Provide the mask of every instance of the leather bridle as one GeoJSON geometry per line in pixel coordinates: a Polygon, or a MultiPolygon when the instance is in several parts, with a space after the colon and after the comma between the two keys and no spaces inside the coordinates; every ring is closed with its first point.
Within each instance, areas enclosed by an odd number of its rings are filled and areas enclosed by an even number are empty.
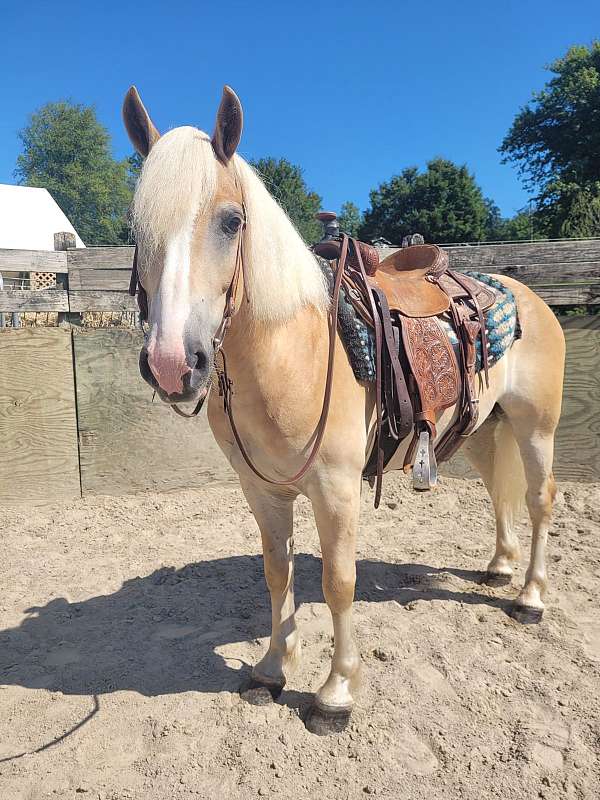
{"type": "MultiPolygon", "coordinates": [[[[314,441],[307,459],[301,469],[290,478],[276,479],[266,476],[252,461],[242,441],[235,422],[232,405],[233,381],[228,377],[226,356],[222,348],[224,340],[233,318],[237,312],[236,303],[240,280],[244,274],[244,260],[243,243],[247,220],[244,206],[244,218],[238,234],[238,244],[234,272],[225,296],[225,307],[221,321],[213,338],[215,368],[218,378],[219,393],[223,400],[223,408],[228,418],[232,433],[245,463],[255,475],[268,484],[281,486],[292,485],[305,476],[315,462],[323,440],[330,408],[334,368],[339,298],[350,241],[359,253],[355,242],[344,235],[336,270],[331,304],[328,319],[329,340],[327,369],[322,409],[314,434],[314,441]],[[217,356],[220,356],[221,366],[217,366],[217,356]]],[[[129,290],[131,297],[137,294],[141,323],[148,320],[148,301],[146,292],[140,281],[137,263],[138,249],[136,244],[133,261],[129,290]]],[[[170,407],[179,415],[186,418],[193,418],[200,412],[210,392],[210,384],[208,390],[200,399],[191,413],[184,412],[175,403],[170,407]]],[[[242,285],[242,293],[246,290],[242,285]]]]}

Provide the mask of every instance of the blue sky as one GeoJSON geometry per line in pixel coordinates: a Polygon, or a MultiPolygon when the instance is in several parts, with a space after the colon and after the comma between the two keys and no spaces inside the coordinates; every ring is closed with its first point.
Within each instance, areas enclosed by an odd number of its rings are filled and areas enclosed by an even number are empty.
{"type": "Polygon", "coordinates": [[[501,164],[497,148],[518,110],[549,77],[543,66],[563,54],[569,45],[600,38],[600,0],[546,0],[442,2],[259,2],[154,1],[52,2],[4,0],[0,16],[0,182],[11,183],[20,145],[17,136],[29,113],[47,101],[65,98],[95,106],[99,117],[112,133],[115,155],[122,158],[131,151],[119,117],[122,98],[129,85],[135,82],[159,130],[190,123],[211,131],[223,84],[228,82],[240,96],[245,112],[245,129],[240,152],[247,157],[283,156],[302,166],[308,185],[324,197],[324,207],[337,210],[346,199],[366,208],[369,190],[410,164],[421,166],[438,154],[469,166],[482,188],[508,216],[528,201],[513,167],[501,164]]]}

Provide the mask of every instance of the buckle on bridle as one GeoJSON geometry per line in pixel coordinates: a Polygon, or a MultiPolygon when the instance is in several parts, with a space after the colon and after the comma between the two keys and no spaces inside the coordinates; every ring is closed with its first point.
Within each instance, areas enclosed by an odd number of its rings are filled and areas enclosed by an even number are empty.
{"type": "Polygon", "coordinates": [[[213,345],[215,356],[220,351],[225,337],[225,335],[231,324],[231,306],[227,307],[226,312],[218,329],[213,338],[213,345]]]}

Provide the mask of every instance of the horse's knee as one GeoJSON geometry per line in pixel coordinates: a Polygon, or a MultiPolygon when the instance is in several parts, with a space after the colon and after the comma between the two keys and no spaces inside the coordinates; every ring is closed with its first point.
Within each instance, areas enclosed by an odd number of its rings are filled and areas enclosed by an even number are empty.
{"type": "Polygon", "coordinates": [[[354,596],[356,576],[355,566],[353,562],[352,565],[345,568],[338,566],[330,567],[325,564],[323,566],[323,578],[322,582],[324,597],[332,613],[340,613],[346,610],[353,602],[354,596]]]}

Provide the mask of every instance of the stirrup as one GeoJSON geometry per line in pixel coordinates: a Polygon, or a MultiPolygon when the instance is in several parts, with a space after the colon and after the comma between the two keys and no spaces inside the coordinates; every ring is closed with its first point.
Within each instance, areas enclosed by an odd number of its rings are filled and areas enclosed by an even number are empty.
{"type": "Polygon", "coordinates": [[[415,456],[413,468],[413,489],[417,491],[426,491],[436,486],[437,482],[437,465],[433,445],[429,431],[423,429],[419,435],[415,456]]]}

